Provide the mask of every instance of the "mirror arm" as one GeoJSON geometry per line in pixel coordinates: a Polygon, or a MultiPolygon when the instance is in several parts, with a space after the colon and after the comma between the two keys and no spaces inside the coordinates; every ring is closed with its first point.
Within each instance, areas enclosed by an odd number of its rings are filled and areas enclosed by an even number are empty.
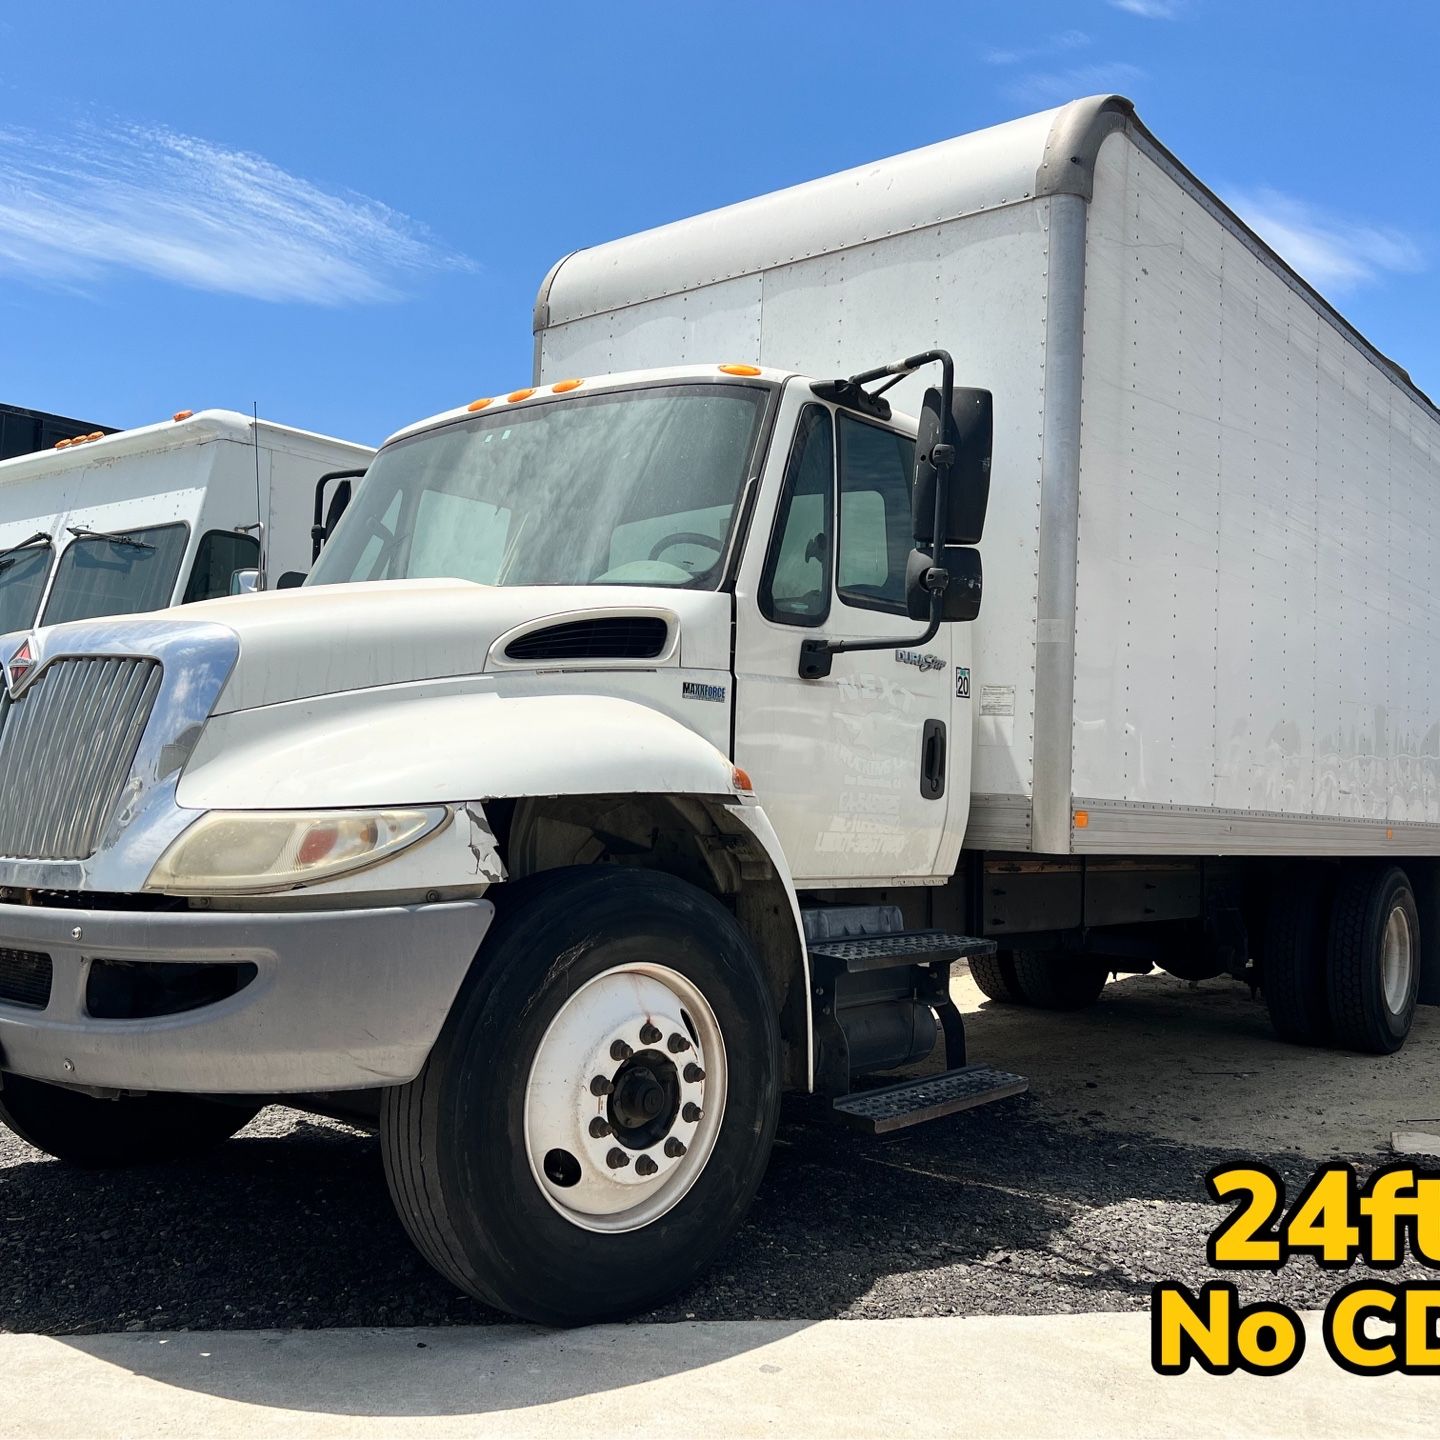
{"type": "MultiPolygon", "coordinates": [[[[944,518],[947,514],[950,473],[956,457],[954,447],[946,442],[934,446],[933,459],[936,471],[934,524],[930,549],[932,564],[925,577],[926,588],[930,593],[930,621],[921,635],[859,641],[832,641],[813,639],[802,642],[798,667],[800,679],[821,679],[830,675],[835,653],[919,647],[932,641],[941,628],[945,591],[950,575],[940,562],[943,552],[944,518]]],[[[904,360],[853,376],[850,382],[857,385],[892,376],[897,380],[932,362],[942,365],[942,414],[949,415],[953,402],[953,359],[947,351],[937,349],[920,353],[904,360]]]]}

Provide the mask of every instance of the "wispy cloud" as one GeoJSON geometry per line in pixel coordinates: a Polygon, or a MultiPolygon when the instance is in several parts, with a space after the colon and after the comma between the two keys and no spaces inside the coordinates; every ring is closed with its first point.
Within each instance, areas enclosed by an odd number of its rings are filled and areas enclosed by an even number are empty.
{"type": "Polygon", "coordinates": [[[1301,274],[1321,288],[1337,293],[1379,280],[1387,273],[1414,273],[1426,265],[1420,244],[1404,230],[1334,214],[1309,202],[1268,187],[1231,192],[1226,198],[1238,214],[1301,274]]]}
{"type": "Polygon", "coordinates": [[[86,124],[56,135],[0,127],[0,272],[65,286],[88,285],[115,271],[134,271],[193,288],[265,300],[337,305],[394,299],[422,272],[474,266],[442,245],[421,224],[371,198],[318,186],[258,156],[160,127],[86,124]]]}
{"type": "Polygon", "coordinates": [[[1043,106],[1057,104],[1090,94],[1126,91],[1145,78],[1146,72],[1135,65],[1123,62],[1106,62],[1058,70],[1028,72],[1005,87],[1005,93],[1017,102],[1043,106]]]}
{"type": "Polygon", "coordinates": [[[1108,0],[1113,7],[1134,15],[1148,19],[1176,19],[1184,8],[1185,0],[1108,0]]]}
{"type": "Polygon", "coordinates": [[[1091,37],[1082,31],[1071,29],[1048,37],[1037,45],[1021,48],[995,48],[984,53],[985,63],[995,66],[1008,66],[1030,62],[1061,53],[1083,48],[1091,43],[1091,37]]]}

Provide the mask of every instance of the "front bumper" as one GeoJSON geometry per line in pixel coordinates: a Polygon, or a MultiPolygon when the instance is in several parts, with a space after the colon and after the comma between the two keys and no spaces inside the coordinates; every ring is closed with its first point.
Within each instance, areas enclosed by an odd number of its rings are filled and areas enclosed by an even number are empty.
{"type": "Polygon", "coordinates": [[[0,947],[49,955],[53,971],[48,1002],[42,1011],[0,1000],[0,1070],[78,1086],[204,1093],[277,1094],[384,1086],[411,1080],[423,1065],[494,914],[494,904],[484,899],[376,909],[231,913],[107,911],[0,905],[0,947]],[[139,962],[250,962],[258,973],[236,994],[194,1010],[146,1019],[96,1019],[85,1008],[91,958],[139,962]]]}

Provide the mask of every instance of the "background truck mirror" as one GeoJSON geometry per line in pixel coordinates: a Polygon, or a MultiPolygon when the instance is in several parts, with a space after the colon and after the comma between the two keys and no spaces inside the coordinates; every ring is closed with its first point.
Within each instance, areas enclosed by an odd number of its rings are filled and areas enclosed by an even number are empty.
{"type": "Polygon", "coordinates": [[[981,541],[988,502],[993,431],[992,396],[988,390],[956,388],[947,424],[940,390],[931,387],[926,393],[917,431],[915,480],[912,495],[913,532],[917,545],[928,546],[933,539],[936,471],[931,455],[936,445],[945,441],[954,447],[955,455],[950,474],[947,532],[942,538],[947,545],[972,545],[981,541]]]}
{"type": "MultiPolygon", "coordinates": [[[[945,546],[940,560],[949,577],[943,596],[942,620],[962,622],[975,620],[980,612],[983,586],[982,560],[979,550],[964,546],[945,546]]],[[[928,620],[930,615],[930,592],[924,584],[925,574],[935,562],[923,551],[912,551],[907,564],[906,587],[908,613],[911,619],[928,620]]]]}
{"type": "Polygon", "coordinates": [[[300,587],[306,578],[306,573],[298,571],[287,571],[280,576],[275,587],[280,590],[300,587]]]}

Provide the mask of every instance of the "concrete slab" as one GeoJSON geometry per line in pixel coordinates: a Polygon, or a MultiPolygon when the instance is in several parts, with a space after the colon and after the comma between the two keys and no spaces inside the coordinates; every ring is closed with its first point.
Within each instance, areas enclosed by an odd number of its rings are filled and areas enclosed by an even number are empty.
{"type": "Polygon", "coordinates": [[[1312,1314],[1306,1355],[1292,1372],[1277,1378],[1156,1377],[1148,1363],[1148,1316],[1110,1315],[827,1322],[753,1322],[618,1326],[554,1333],[522,1328],[143,1334],[60,1339],[28,1335],[0,1336],[0,1373],[6,1377],[0,1436],[47,1440],[51,1437],[365,1437],[618,1437],[665,1434],[693,1437],[947,1435],[1075,1436],[1340,1437],[1434,1435],[1434,1384],[1401,1376],[1361,1380],[1339,1370],[1324,1352],[1312,1314]]]}

